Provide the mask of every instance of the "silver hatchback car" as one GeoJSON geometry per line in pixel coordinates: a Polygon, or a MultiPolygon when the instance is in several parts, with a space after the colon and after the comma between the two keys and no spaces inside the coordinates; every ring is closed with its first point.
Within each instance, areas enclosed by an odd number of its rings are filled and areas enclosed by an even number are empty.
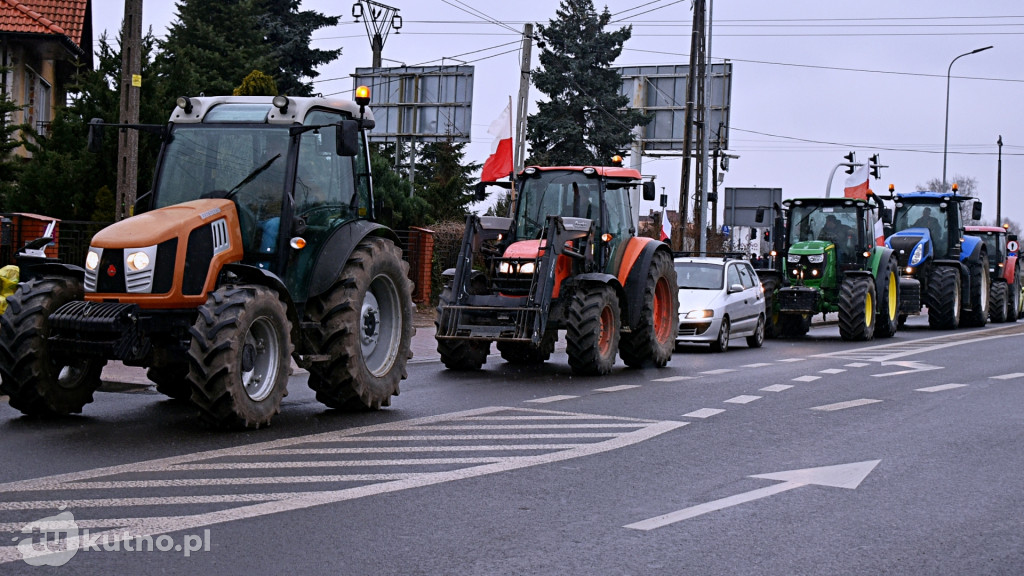
{"type": "Polygon", "coordinates": [[[764,339],[766,314],[764,293],[756,273],[748,261],[729,257],[693,257],[684,256],[674,258],[679,290],[679,327],[676,339],[677,344],[695,342],[710,343],[713,351],[722,352],[728,349],[730,339],[734,337],[746,337],[747,347],[761,347],[764,339]]]}

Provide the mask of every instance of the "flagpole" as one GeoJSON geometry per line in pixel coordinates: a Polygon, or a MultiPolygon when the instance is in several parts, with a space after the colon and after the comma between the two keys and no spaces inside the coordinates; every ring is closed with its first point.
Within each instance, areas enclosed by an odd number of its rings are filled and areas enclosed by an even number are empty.
{"type": "MultiPolygon", "coordinates": [[[[509,175],[509,179],[511,183],[510,192],[510,200],[509,209],[511,209],[516,197],[515,182],[515,162],[513,161],[512,171],[509,175]]],[[[513,131],[513,121],[511,112],[512,96],[509,94],[509,108],[510,112],[509,117],[509,132],[513,139],[512,146],[512,150],[515,151],[515,134],[513,131]]]]}

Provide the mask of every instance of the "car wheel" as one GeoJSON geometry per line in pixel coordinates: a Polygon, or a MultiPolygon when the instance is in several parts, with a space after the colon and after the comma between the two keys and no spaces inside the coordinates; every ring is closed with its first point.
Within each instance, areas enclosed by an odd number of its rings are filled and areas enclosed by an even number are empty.
{"type": "Polygon", "coordinates": [[[727,351],[729,345],[730,329],[730,324],[728,318],[724,318],[721,325],[717,340],[711,343],[711,348],[713,352],[723,352],[727,351]]]}
{"type": "Polygon", "coordinates": [[[763,316],[759,316],[756,328],[753,335],[747,336],[746,341],[749,348],[758,348],[762,347],[765,336],[765,319],[763,316]]]}

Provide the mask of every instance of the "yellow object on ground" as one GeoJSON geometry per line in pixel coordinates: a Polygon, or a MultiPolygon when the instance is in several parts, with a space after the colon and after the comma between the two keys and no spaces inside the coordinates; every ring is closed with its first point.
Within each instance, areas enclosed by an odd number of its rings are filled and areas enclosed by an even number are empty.
{"type": "Polygon", "coordinates": [[[0,269],[0,314],[4,313],[7,307],[6,298],[14,293],[17,287],[19,280],[19,267],[12,265],[8,265],[0,269]]]}

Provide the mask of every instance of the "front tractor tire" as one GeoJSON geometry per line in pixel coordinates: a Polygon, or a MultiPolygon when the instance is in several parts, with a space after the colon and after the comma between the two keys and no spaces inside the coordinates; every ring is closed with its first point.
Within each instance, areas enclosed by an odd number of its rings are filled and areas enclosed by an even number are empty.
{"type": "Polygon", "coordinates": [[[877,292],[877,314],[875,322],[875,338],[888,338],[894,336],[900,325],[899,317],[900,299],[898,269],[898,263],[895,258],[891,258],[886,266],[879,271],[879,279],[881,280],[882,290],[877,292]]]}
{"type": "Polygon", "coordinates": [[[989,298],[989,308],[990,320],[994,323],[999,323],[1007,321],[1009,304],[1008,299],[1007,283],[1000,281],[996,281],[991,284],[989,298]]]}
{"type": "Polygon", "coordinates": [[[272,418],[278,412],[287,387],[293,343],[290,338],[291,325],[284,304],[275,291],[259,285],[225,285],[212,292],[205,303],[199,307],[196,322],[190,330],[192,339],[189,350],[189,379],[192,385],[192,401],[199,408],[201,418],[214,425],[229,428],[257,428],[269,425],[272,418]]]}
{"type": "MultiPolygon", "coordinates": [[[[490,341],[486,340],[451,339],[436,339],[438,352],[442,362],[447,369],[454,371],[472,371],[479,370],[485,363],[490,351],[490,341]]],[[[445,306],[453,304],[455,300],[451,288],[444,288],[439,298],[439,304],[435,317],[435,335],[441,333],[441,325],[442,311],[445,306]]]]}
{"type": "Polygon", "coordinates": [[[9,404],[26,415],[39,416],[56,416],[82,412],[84,405],[92,401],[94,392],[101,384],[100,375],[106,361],[97,359],[77,359],[67,363],[56,360],[50,353],[48,341],[50,315],[67,302],[82,299],[84,292],[82,282],[76,278],[56,276],[39,278],[20,284],[15,293],[7,298],[8,309],[0,318],[0,392],[9,396],[9,404]]]}
{"type": "Polygon", "coordinates": [[[332,408],[364,410],[376,410],[383,406],[389,406],[391,397],[399,395],[399,382],[407,377],[407,362],[411,355],[411,340],[415,330],[412,321],[412,284],[408,277],[408,264],[401,259],[401,250],[390,241],[379,238],[366,238],[358,244],[341,274],[339,282],[325,294],[310,303],[307,314],[320,325],[320,330],[315,339],[318,354],[330,356],[328,361],[315,363],[310,367],[309,385],[316,393],[317,400],[332,408]]]}
{"type": "Polygon", "coordinates": [[[842,339],[848,341],[864,341],[873,339],[875,328],[875,286],[872,278],[865,276],[852,276],[844,279],[840,288],[838,307],[839,332],[842,339]]]}
{"type": "Polygon", "coordinates": [[[928,320],[930,329],[957,329],[960,323],[961,293],[960,274],[957,269],[947,266],[937,266],[932,269],[927,290],[928,304],[928,320]]]}
{"type": "Polygon", "coordinates": [[[584,285],[574,294],[568,310],[567,343],[566,351],[570,365],[574,373],[582,375],[604,375],[610,373],[614,365],[620,339],[620,308],[615,290],[610,285],[584,285]]]}
{"type": "Polygon", "coordinates": [[[619,354],[625,364],[631,367],[664,367],[670,359],[674,350],[678,319],[678,292],[677,278],[672,259],[666,252],[659,251],[654,254],[645,280],[639,325],[630,332],[622,334],[619,346],[619,354]]]}

